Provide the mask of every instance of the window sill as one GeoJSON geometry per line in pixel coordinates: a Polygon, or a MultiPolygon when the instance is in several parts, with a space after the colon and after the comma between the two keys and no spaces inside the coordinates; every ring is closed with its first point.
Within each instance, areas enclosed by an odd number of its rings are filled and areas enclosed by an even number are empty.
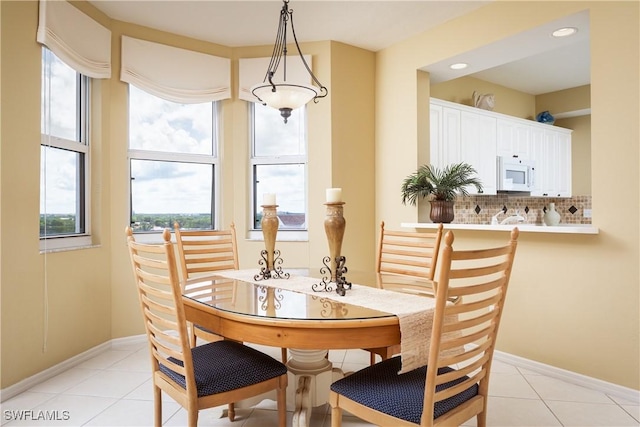
{"type": "Polygon", "coordinates": [[[51,253],[68,251],[88,249],[99,247],[102,245],[93,245],[92,236],[88,235],[86,236],[75,236],[41,239],[39,243],[40,247],[40,253],[51,253]]]}
{"type": "MultiPolygon", "coordinates": [[[[278,230],[276,241],[281,242],[308,242],[308,230],[278,230]]],[[[250,230],[248,233],[247,240],[254,241],[264,241],[262,230],[250,230]]]]}

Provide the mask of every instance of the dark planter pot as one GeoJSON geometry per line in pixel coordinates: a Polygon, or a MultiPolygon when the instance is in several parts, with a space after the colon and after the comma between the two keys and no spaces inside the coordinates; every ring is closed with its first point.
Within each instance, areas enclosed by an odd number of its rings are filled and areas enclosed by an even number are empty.
{"type": "Polygon", "coordinates": [[[430,217],[433,223],[451,223],[454,218],[454,201],[431,200],[430,202],[431,206],[430,217]]]}

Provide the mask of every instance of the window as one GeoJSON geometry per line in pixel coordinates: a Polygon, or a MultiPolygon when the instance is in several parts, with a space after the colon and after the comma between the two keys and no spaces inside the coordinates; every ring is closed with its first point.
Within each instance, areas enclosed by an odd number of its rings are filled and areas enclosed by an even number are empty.
{"type": "Polygon", "coordinates": [[[55,248],[86,245],[90,244],[88,212],[89,193],[88,182],[89,148],[88,142],[89,94],[89,78],[80,74],[66,64],[47,48],[42,48],[41,134],[40,199],[40,227],[41,249],[46,250],[55,248]]]}
{"type": "Polygon", "coordinates": [[[167,227],[172,228],[176,220],[183,229],[215,229],[215,209],[217,150],[217,102],[182,104],[165,100],[129,85],[129,127],[130,191],[131,209],[130,222],[135,232],[148,232],[161,231],[167,227]]]}
{"type": "Polygon", "coordinates": [[[277,110],[258,103],[250,103],[252,112],[252,154],[251,159],[253,190],[252,217],[254,230],[261,229],[262,208],[263,194],[272,193],[276,195],[277,213],[280,220],[280,231],[307,229],[306,211],[307,207],[307,161],[306,138],[306,108],[300,108],[293,111],[286,125],[277,110]]]}

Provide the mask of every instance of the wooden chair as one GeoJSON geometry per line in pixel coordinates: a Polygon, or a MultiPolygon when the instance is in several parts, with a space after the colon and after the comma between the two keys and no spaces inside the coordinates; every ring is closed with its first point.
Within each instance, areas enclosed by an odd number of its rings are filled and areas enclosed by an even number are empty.
{"type": "MultiPolygon", "coordinates": [[[[379,277],[378,286],[386,289],[403,292],[409,292],[423,295],[434,296],[434,291],[431,285],[435,272],[443,230],[443,225],[439,224],[435,231],[418,232],[414,231],[393,231],[385,229],[385,222],[381,221],[376,264],[376,271],[379,277]],[[380,275],[396,275],[417,280],[409,282],[386,280],[380,280],[380,275]],[[418,280],[424,280],[424,284],[419,284],[418,280]]],[[[400,345],[390,347],[365,349],[370,352],[370,364],[375,364],[376,354],[384,360],[400,352],[400,345]]]]}
{"type": "Polygon", "coordinates": [[[126,232],[131,261],[138,291],[140,303],[150,347],[154,390],[154,418],[156,427],[162,425],[162,392],[167,393],[188,411],[188,426],[196,426],[199,410],[230,403],[229,418],[233,421],[235,415],[231,403],[277,389],[277,399],[279,426],[284,427],[286,423],[286,401],[287,369],[282,363],[263,353],[237,342],[221,340],[194,347],[190,346],[179,278],[170,231],[166,228],[163,234],[164,243],[155,245],[135,243],[131,228],[127,227],[126,232]]]}
{"type": "Polygon", "coordinates": [[[340,427],[343,410],[374,424],[382,426],[451,426],[460,424],[475,416],[479,427],[486,426],[487,404],[491,364],[516,248],[519,231],[516,227],[511,233],[511,241],[504,246],[480,250],[452,250],[454,236],[450,230],[446,235],[441,260],[438,284],[436,288],[436,301],[427,366],[400,375],[401,357],[397,356],[368,367],[331,384],[332,427],[340,427]],[[461,300],[454,304],[447,300],[453,296],[461,300]]]}
{"type": "MultiPolygon", "coordinates": [[[[212,274],[219,271],[239,269],[235,226],[232,222],[228,230],[181,230],[178,222],[174,222],[174,229],[183,281],[212,274]]],[[[190,325],[191,332],[191,344],[195,347],[198,337],[210,343],[223,338],[198,325],[190,325]]]]}
{"type": "MultiPolygon", "coordinates": [[[[174,229],[183,280],[186,281],[201,276],[214,274],[219,271],[230,270],[238,270],[239,266],[235,226],[232,222],[228,230],[181,230],[178,222],[174,222],[174,229]]],[[[209,342],[222,339],[223,338],[198,325],[191,325],[191,342],[194,347],[198,338],[209,342]]],[[[282,362],[287,362],[287,349],[281,349],[282,362]]],[[[224,295],[216,295],[220,298],[224,298],[224,295]]]]}

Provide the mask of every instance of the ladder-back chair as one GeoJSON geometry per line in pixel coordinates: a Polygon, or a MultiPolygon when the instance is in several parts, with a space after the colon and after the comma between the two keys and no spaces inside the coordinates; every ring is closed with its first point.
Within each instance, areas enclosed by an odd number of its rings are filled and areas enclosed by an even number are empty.
{"type": "MultiPolygon", "coordinates": [[[[174,222],[174,228],[183,282],[184,281],[226,270],[238,270],[239,266],[235,226],[232,222],[228,230],[181,230],[178,222],[174,222]]],[[[191,325],[191,338],[192,346],[196,345],[197,337],[209,342],[222,339],[223,338],[197,325],[191,325]]],[[[224,294],[215,295],[216,298],[225,298],[224,294]]]]}
{"type": "MultiPolygon", "coordinates": [[[[415,293],[421,295],[434,296],[434,291],[431,283],[434,277],[443,231],[443,225],[439,224],[435,230],[425,231],[396,231],[385,229],[385,224],[382,220],[380,227],[376,265],[376,271],[379,277],[378,286],[390,290],[415,293]],[[396,275],[416,280],[406,282],[380,279],[380,275],[396,275]]],[[[374,364],[377,354],[384,360],[399,352],[401,347],[397,345],[392,347],[364,349],[370,352],[370,364],[374,364]]]]}
{"type": "Polygon", "coordinates": [[[166,393],[187,410],[189,426],[197,426],[199,410],[226,404],[230,405],[229,418],[234,421],[233,402],[259,395],[272,390],[277,390],[278,426],[286,427],[286,401],[287,369],[284,364],[257,350],[233,341],[220,340],[195,347],[190,346],[180,284],[170,230],[165,228],[162,244],[149,245],[135,242],[131,228],[127,226],[126,233],[128,246],[150,350],[154,393],[154,419],[156,427],[162,425],[162,391],[166,393]]]}
{"type": "Polygon", "coordinates": [[[382,426],[457,426],[476,416],[478,427],[486,427],[488,390],[494,349],[515,254],[519,230],[515,228],[508,243],[503,246],[477,250],[454,250],[452,246],[454,238],[452,231],[446,233],[435,296],[436,300],[427,366],[401,374],[401,357],[397,356],[356,372],[332,384],[330,395],[332,427],[340,427],[343,410],[374,424],[382,426]],[[451,297],[460,298],[455,304],[450,301],[451,297]]]}

